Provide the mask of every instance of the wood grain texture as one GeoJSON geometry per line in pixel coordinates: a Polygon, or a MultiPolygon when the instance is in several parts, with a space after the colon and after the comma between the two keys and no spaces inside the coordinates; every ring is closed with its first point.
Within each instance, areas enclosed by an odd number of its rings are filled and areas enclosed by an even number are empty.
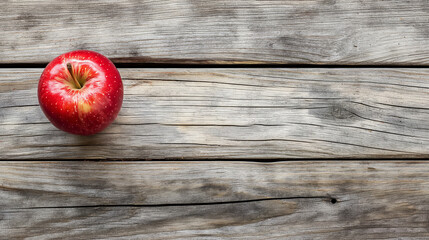
{"type": "Polygon", "coordinates": [[[204,1],[186,0],[162,1],[125,1],[59,1],[27,0],[23,1],[3,1],[0,10],[0,63],[44,63],[69,50],[88,49],[100,52],[117,62],[182,63],[227,63],[284,63],[307,64],[392,64],[429,65],[429,31],[427,25],[429,18],[429,6],[426,0],[405,1],[401,0],[314,0],[296,1],[290,0],[256,1],[246,0],[234,1],[224,0],[204,1]]]}
{"type": "Polygon", "coordinates": [[[429,203],[427,197],[429,186],[429,162],[400,162],[316,161],[265,163],[217,162],[1,162],[0,167],[0,235],[2,239],[118,239],[216,239],[223,238],[248,239],[427,239],[429,235],[429,203]]]}
{"type": "Polygon", "coordinates": [[[43,69],[0,69],[0,159],[184,159],[331,158],[424,158],[429,156],[429,69],[271,69],[119,69],[124,81],[125,93],[123,108],[115,122],[104,131],[97,135],[86,137],[71,135],[56,129],[44,116],[37,102],[37,81],[43,69]]]}

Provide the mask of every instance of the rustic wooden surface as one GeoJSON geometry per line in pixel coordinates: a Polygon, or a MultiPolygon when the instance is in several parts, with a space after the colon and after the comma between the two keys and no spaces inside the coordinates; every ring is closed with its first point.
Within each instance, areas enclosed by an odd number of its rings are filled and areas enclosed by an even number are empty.
{"type": "Polygon", "coordinates": [[[401,0],[304,0],[253,1],[249,0],[234,1],[226,0],[198,1],[192,0],[156,1],[57,1],[28,0],[24,1],[2,1],[0,12],[0,63],[45,63],[68,50],[87,49],[98,51],[119,62],[186,63],[286,63],[313,64],[386,64],[429,65],[429,6],[426,0],[405,1],[401,0]]]}
{"type": "Polygon", "coordinates": [[[107,239],[216,239],[220,238],[253,239],[429,239],[428,227],[429,223],[428,185],[429,181],[429,162],[401,162],[315,161],[264,163],[211,161],[207,162],[1,162],[0,167],[0,239],[107,239]]]}
{"type": "Polygon", "coordinates": [[[404,1],[400,0],[344,0],[196,1],[192,0],[154,1],[125,0],[81,1],[24,0],[1,2],[0,13],[0,160],[33,160],[29,161],[0,161],[0,239],[330,239],[429,239],[429,161],[342,161],[338,159],[429,158],[429,67],[429,10],[427,0],[404,1]],[[119,64],[125,87],[124,105],[117,120],[102,133],[88,137],[70,135],[57,130],[46,119],[38,106],[36,89],[42,66],[60,54],[76,49],[87,49],[100,52],[119,64]],[[49,162],[50,159],[123,159],[128,160],[159,159],[164,161],[65,161],[49,162]],[[303,161],[263,162],[269,159],[337,158],[335,161],[303,161]],[[190,68],[202,64],[235,64],[235,68],[190,68]],[[236,159],[245,160],[258,159],[262,162],[225,161],[236,159]],[[284,68],[255,68],[264,64],[284,68]],[[171,159],[211,161],[165,161],[171,159]],[[164,68],[169,64],[182,68],[164,68]]]}
{"type": "Polygon", "coordinates": [[[71,135],[58,130],[45,118],[37,102],[37,82],[42,69],[0,69],[0,143],[1,159],[87,159],[91,158],[108,159],[175,159],[324,158],[367,158],[406,157],[421,158],[429,156],[429,69],[263,69],[120,69],[125,85],[125,99],[120,115],[110,127],[100,134],[88,137],[71,135]]]}

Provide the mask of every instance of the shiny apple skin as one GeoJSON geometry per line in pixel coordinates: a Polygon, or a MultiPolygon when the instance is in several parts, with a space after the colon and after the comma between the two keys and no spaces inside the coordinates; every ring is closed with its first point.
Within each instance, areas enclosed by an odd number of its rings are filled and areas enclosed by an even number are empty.
{"type": "Polygon", "coordinates": [[[123,99],[123,86],[121,77],[118,71],[112,62],[106,57],[96,52],[87,50],[77,50],[60,55],[50,62],[44,70],[40,78],[38,88],[38,98],[41,108],[46,116],[53,125],[62,130],[73,134],[82,135],[91,135],[101,131],[114,121],[118,114],[121,108],[123,99]],[[70,79],[70,75],[67,69],[67,62],[73,66],[73,72],[82,79],[87,78],[86,82],[81,89],[76,89],[73,85],[70,79]]]}

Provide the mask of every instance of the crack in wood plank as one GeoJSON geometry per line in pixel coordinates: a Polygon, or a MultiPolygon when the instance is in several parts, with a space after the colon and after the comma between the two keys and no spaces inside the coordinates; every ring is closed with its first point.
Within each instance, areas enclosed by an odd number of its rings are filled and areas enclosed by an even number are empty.
{"type": "MultiPolygon", "coordinates": [[[[68,206],[70,205],[62,206],[26,207],[22,208],[10,208],[10,210],[20,210],[43,209],[70,208],[117,208],[115,207],[124,208],[129,208],[127,207],[136,208],[150,208],[155,207],[153,208],[164,207],[175,207],[198,206],[220,205],[231,204],[239,204],[256,202],[269,201],[289,200],[310,199],[315,199],[319,200],[328,201],[334,204],[340,202],[339,199],[326,196],[296,196],[292,197],[277,197],[273,198],[273,197],[243,200],[232,201],[206,202],[181,203],[156,204],[125,204],[103,205],[80,205],[68,206]]],[[[9,210],[7,209],[4,211],[6,212],[9,210]]]]}

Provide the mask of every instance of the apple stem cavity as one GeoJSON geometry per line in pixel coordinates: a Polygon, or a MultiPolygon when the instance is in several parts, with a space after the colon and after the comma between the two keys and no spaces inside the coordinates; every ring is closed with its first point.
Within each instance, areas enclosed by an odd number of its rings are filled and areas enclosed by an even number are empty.
{"type": "Polygon", "coordinates": [[[70,74],[74,82],[75,86],[77,89],[81,89],[82,87],[78,80],[76,78],[74,74],[73,73],[72,65],[69,63],[67,63],[67,67],[68,71],[70,74]]]}

